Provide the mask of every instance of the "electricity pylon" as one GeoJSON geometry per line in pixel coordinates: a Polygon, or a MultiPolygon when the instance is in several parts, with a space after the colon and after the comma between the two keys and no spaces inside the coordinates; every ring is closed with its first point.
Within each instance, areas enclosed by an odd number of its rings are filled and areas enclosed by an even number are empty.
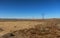
{"type": "Polygon", "coordinates": [[[42,19],[45,19],[45,14],[44,13],[40,14],[42,15],[42,19]]]}

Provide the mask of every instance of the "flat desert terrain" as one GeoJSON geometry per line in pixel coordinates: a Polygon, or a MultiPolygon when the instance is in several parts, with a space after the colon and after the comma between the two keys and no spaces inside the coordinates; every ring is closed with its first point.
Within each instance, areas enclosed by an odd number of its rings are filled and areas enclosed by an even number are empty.
{"type": "Polygon", "coordinates": [[[21,20],[9,19],[10,20],[6,19],[1,19],[0,22],[0,38],[60,38],[60,19],[45,19],[41,20],[43,19],[30,20],[21,20]]]}

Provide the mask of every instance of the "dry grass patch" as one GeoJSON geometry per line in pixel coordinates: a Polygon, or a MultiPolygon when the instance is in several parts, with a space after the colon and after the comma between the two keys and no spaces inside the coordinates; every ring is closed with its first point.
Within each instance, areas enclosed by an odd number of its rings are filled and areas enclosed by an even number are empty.
{"type": "Polygon", "coordinates": [[[37,24],[37,26],[36,24],[34,28],[25,29],[16,31],[15,31],[11,33],[9,33],[3,36],[3,38],[60,38],[60,30],[57,30],[59,29],[55,27],[55,25],[50,26],[52,25],[50,25],[46,26],[45,24],[45,26],[41,24],[37,24]]]}

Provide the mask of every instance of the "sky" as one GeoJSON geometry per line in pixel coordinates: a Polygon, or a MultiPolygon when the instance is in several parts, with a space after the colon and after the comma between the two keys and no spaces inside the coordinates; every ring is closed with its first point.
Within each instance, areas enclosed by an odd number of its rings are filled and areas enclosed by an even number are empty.
{"type": "Polygon", "coordinates": [[[42,18],[42,14],[44,14],[44,17],[47,18],[60,18],[60,0],[0,0],[0,18],[42,18]]]}

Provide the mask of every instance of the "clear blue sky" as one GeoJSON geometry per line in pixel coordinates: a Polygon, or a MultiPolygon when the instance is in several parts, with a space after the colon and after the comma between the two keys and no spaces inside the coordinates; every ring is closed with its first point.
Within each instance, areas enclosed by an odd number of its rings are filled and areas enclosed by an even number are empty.
{"type": "Polygon", "coordinates": [[[41,14],[44,13],[45,13],[45,18],[60,18],[60,0],[0,0],[0,18],[41,18],[42,17],[41,14]]]}

